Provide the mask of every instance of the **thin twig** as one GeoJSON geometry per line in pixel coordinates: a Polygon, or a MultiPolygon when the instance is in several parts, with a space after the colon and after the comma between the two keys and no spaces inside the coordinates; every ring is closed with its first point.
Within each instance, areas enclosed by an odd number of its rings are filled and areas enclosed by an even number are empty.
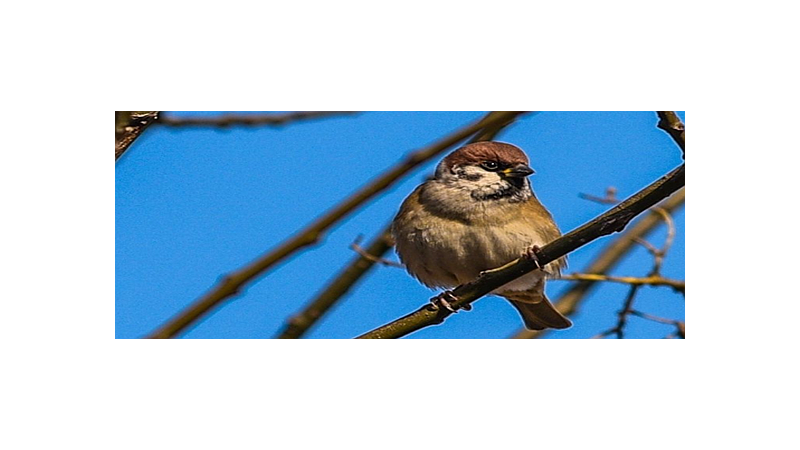
{"type": "Polygon", "coordinates": [[[603,204],[616,204],[620,202],[616,195],[618,190],[612,186],[611,186],[606,189],[605,197],[600,197],[589,194],[581,193],[578,194],[580,198],[603,204]]]}
{"type": "Polygon", "coordinates": [[[312,245],[319,241],[327,229],[352,213],[369,200],[388,188],[413,169],[467,138],[485,129],[507,121],[520,115],[525,112],[492,112],[480,121],[463,128],[427,147],[412,153],[402,161],[379,176],[348,198],[341,202],[297,234],[288,239],[277,248],[238,270],[222,277],[221,282],[207,294],[196,301],[149,336],[153,338],[171,338],[202,317],[225,300],[241,292],[244,287],[269,269],[301,249],[312,245]]]}
{"type": "MultiPolygon", "coordinates": [[[[318,321],[370,270],[374,267],[375,262],[384,261],[383,257],[393,246],[390,223],[380,232],[376,235],[360,258],[355,259],[336,277],[299,313],[289,320],[284,330],[280,333],[279,338],[300,338],[318,321]]],[[[509,119],[487,128],[475,135],[469,142],[474,142],[494,139],[500,132],[512,124],[518,116],[509,119]]]]}
{"type": "Polygon", "coordinates": [[[301,111],[297,112],[256,114],[252,113],[245,114],[227,113],[212,117],[177,117],[170,114],[162,114],[157,123],[162,125],[176,127],[188,127],[193,126],[226,128],[236,126],[283,126],[295,121],[315,119],[336,116],[357,114],[357,111],[301,111]]]}
{"type": "Polygon", "coordinates": [[[660,249],[659,249],[648,241],[642,238],[637,237],[633,239],[637,243],[641,245],[647,249],[649,253],[655,257],[660,253],[660,249]]]}
{"type": "MultiPolygon", "coordinates": [[[[685,164],[677,168],[597,218],[544,246],[537,253],[538,262],[542,265],[549,263],[602,236],[621,231],[636,216],[684,186],[685,182],[685,164]]],[[[506,265],[504,269],[486,273],[475,281],[457,287],[451,292],[456,299],[449,302],[455,310],[460,309],[497,288],[537,268],[536,262],[526,258],[520,258],[506,265]]],[[[443,322],[452,312],[445,308],[441,308],[434,304],[427,304],[414,312],[365,334],[359,338],[398,338],[425,327],[443,322]]]]}
{"type": "Polygon", "coordinates": [[[673,244],[676,233],[676,229],[674,221],[671,215],[666,211],[660,208],[655,208],[655,211],[661,215],[663,219],[667,226],[667,234],[664,245],[662,247],[661,252],[661,256],[664,257],[673,244]]]}
{"type": "Polygon", "coordinates": [[[656,316],[649,314],[633,309],[629,313],[629,314],[649,320],[660,323],[664,324],[677,326],[681,321],[673,319],[669,319],[656,316]]]}
{"type": "Polygon", "coordinates": [[[628,295],[625,300],[623,308],[618,315],[618,323],[611,333],[615,333],[618,339],[624,339],[624,328],[627,323],[627,319],[628,315],[633,308],[633,305],[636,295],[642,285],[632,285],[628,295]]]}
{"type": "MultiPolygon", "coordinates": [[[[635,238],[636,242],[645,247],[651,254],[654,258],[654,262],[653,267],[647,277],[659,279],[662,265],[665,258],[674,240],[676,233],[676,229],[673,218],[666,209],[654,207],[653,211],[658,214],[667,226],[667,234],[663,246],[659,249],[649,242],[642,238],[635,238]]],[[[681,292],[685,292],[685,288],[681,288],[681,292]]]]}
{"type": "Polygon", "coordinates": [[[406,267],[403,264],[378,256],[372,254],[359,245],[361,239],[361,235],[357,240],[350,245],[350,249],[351,248],[363,258],[375,263],[390,267],[402,268],[406,267]]]}
{"type": "Polygon", "coordinates": [[[685,293],[685,281],[681,280],[676,280],[664,278],[659,275],[652,275],[645,277],[633,277],[611,276],[600,274],[594,274],[575,273],[564,275],[556,280],[583,281],[600,281],[621,283],[633,285],[668,286],[678,292],[685,293]]]}
{"type": "Polygon", "coordinates": [[[618,323],[613,327],[594,336],[593,339],[606,337],[615,333],[617,339],[624,339],[624,328],[627,322],[628,315],[633,311],[633,303],[640,286],[641,285],[633,285],[625,299],[623,309],[618,312],[618,323]]]}
{"type": "Polygon", "coordinates": [[[671,319],[664,318],[641,312],[637,310],[630,310],[629,314],[649,320],[664,324],[671,325],[675,326],[676,330],[675,334],[666,337],[669,338],[675,336],[685,339],[685,322],[679,320],[671,319]]]}

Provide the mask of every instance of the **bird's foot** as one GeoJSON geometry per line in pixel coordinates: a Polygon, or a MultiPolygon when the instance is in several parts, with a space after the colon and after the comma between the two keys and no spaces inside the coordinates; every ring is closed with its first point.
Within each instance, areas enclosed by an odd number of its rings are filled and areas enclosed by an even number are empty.
{"type": "Polygon", "coordinates": [[[531,245],[526,247],[521,256],[523,258],[533,261],[537,268],[541,269],[541,265],[539,261],[538,254],[541,248],[537,245],[531,245]]]}
{"type": "MultiPolygon", "coordinates": [[[[459,299],[449,290],[443,292],[436,296],[430,299],[431,303],[438,307],[440,305],[449,311],[453,313],[457,312],[450,303],[451,301],[454,302],[459,299]]],[[[469,308],[465,307],[463,309],[467,310],[471,309],[471,305],[469,308]]]]}

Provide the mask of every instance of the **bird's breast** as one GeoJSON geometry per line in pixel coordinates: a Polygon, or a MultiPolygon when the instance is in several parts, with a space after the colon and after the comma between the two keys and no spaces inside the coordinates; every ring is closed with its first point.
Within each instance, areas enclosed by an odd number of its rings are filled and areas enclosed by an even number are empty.
{"type": "MultiPolygon", "coordinates": [[[[526,247],[533,244],[543,246],[546,242],[529,223],[520,220],[497,221],[485,220],[469,223],[423,214],[408,223],[394,228],[398,254],[410,272],[427,285],[431,287],[453,287],[476,279],[482,271],[499,267],[519,257],[526,247]]],[[[541,273],[521,283],[522,290],[542,277],[541,273]]]]}

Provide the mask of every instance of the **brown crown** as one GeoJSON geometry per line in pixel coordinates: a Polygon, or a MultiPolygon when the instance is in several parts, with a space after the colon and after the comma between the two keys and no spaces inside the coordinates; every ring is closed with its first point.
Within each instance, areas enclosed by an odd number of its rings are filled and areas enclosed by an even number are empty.
{"type": "Polygon", "coordinates": [[[529,161],[527,155],[519,148],[513,145],[505,143],[488,141],[469,144],[454,151],[444,158],[443,162],[448,167],[453,167],[457,165],[462,165],[477,164],[486,161],[496,161],[511,165],[522,164],[528,164],[529,161]]]}

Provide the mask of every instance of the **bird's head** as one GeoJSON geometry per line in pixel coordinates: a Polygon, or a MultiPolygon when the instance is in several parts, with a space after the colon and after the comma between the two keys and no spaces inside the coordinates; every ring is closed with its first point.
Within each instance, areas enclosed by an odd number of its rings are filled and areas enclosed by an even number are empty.
{"type": "Polygon", "coordinates": [[[527,177],[535,172],[528,165],[528,156],[519,148],[510,144],[491,141],[486,141],[469,144],[460,148],[451,153],[440,162],[436,170],[435,179],[456,189],[469,191],[471,196],[476,200],[483,201],[504,199],[514,201],[524,200],[532,195],[527,177]]]}

